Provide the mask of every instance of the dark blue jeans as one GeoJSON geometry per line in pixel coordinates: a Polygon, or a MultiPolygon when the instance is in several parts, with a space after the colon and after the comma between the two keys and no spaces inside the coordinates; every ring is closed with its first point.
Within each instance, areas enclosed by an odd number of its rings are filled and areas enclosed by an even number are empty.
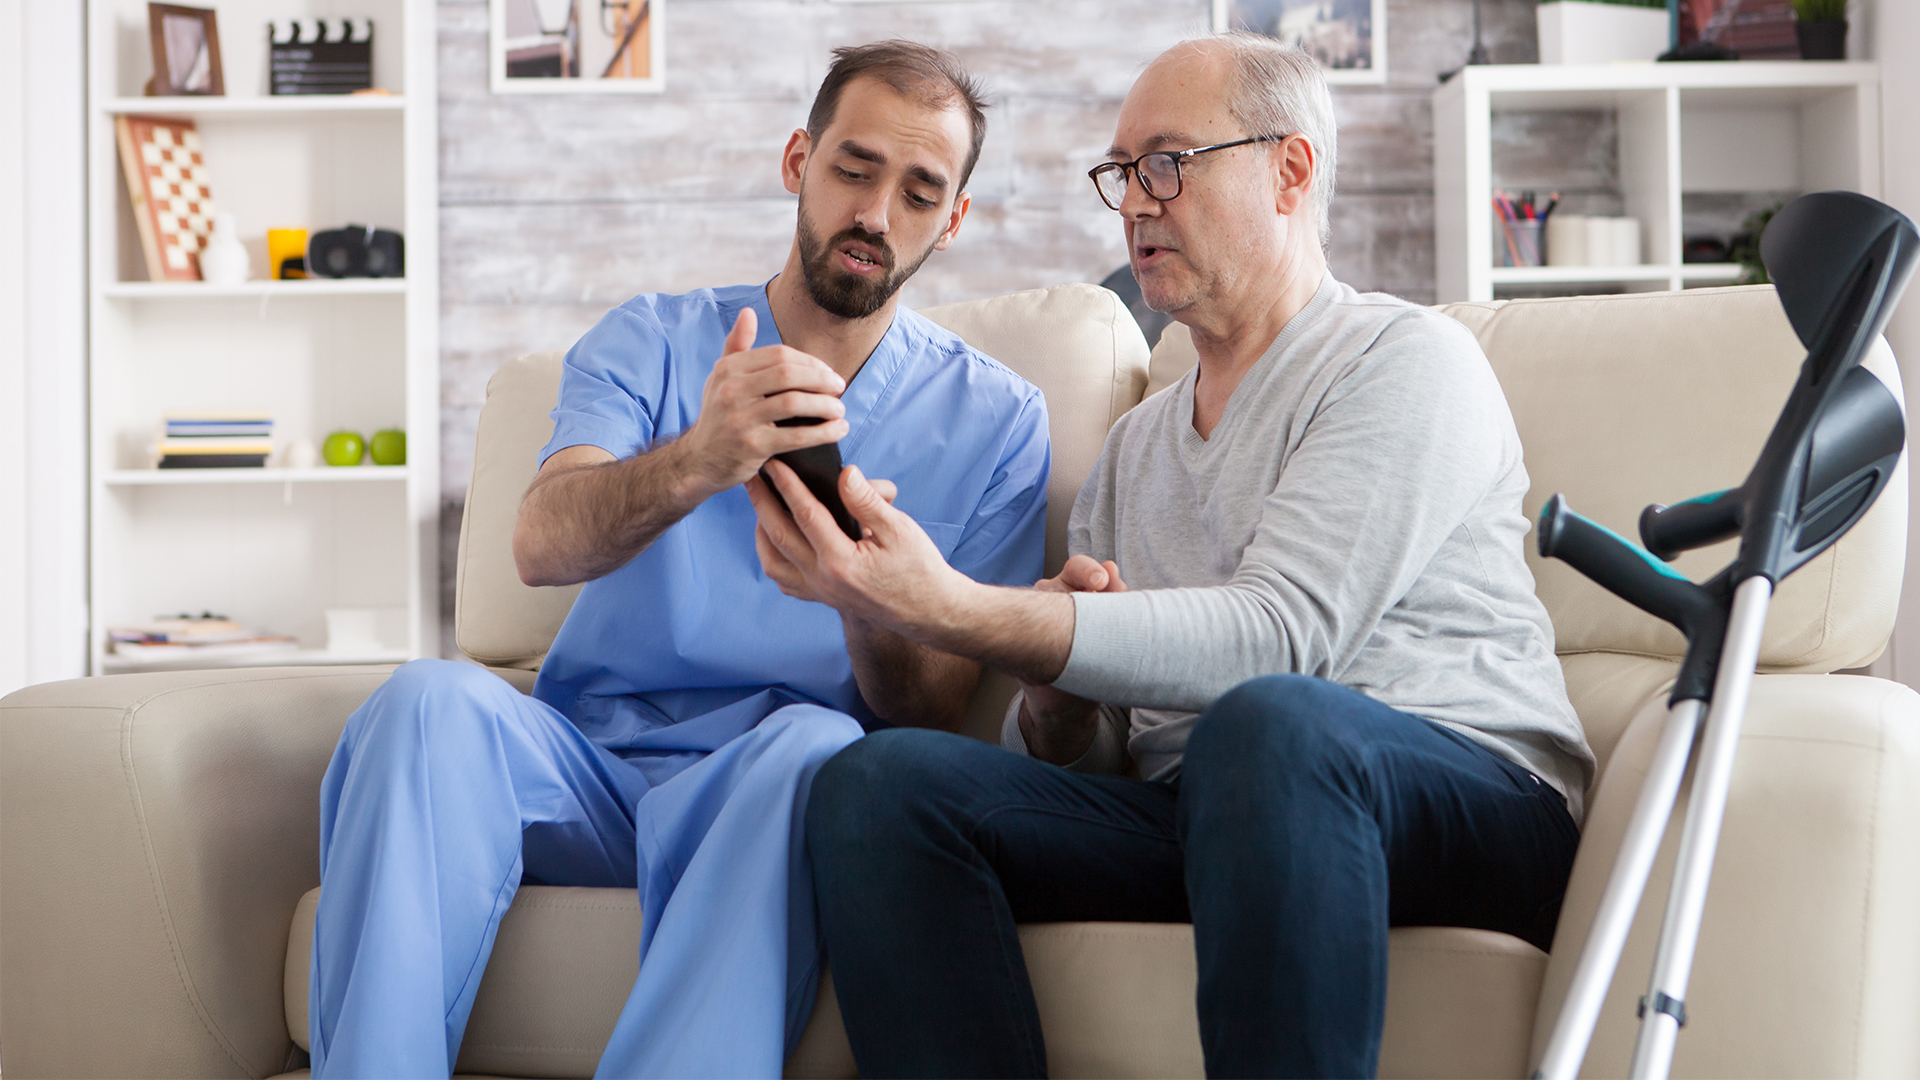
{"type": "Polygon", "coordinates": [[[863,738],[821,768],[806,812],[825,945],[855,1056],[863,1077],[1043,1076],[1047,1065],[1042,1034],[1015,927],[1019,923],[1080,920],[1193,922],[1197,955],[1200,1029],[1209,1076],[1374,1076],[1385,1009],[1389,926],[1436,925],[1492,929],[1549,947],[1579,835],[1560,795],[1528,772],[1454,732],[1324,680],[1282,674],[1253,680],[1222,696],[1196,723],[1176,783],[1077,774],[960,736],[922,730],[888,730],[863,738]]]}

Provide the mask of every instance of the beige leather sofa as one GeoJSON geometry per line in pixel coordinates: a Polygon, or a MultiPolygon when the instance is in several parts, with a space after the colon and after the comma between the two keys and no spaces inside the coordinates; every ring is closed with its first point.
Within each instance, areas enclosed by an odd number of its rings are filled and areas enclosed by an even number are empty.
{"type": "MultiPolygon", "coordinates": [[[[28,688],[0,701],[0,1049],[8,1076],[267,1076],[304,1066],[307,945],[317,876],[317,785],[346,716],[386,675],[381,667],[126,675],[28,688]]],[[[1788,582],[1775,602],[1745,735],[1675,1066],[1676,1077],[1920,1075],[1920,698],[1888,681],[1826,673],[1870,662],[1884,647],[1899,590],[1907,513],[1903,477],[1851,535],[1788,582]]],[[[1447,307],[1480,337],[1512,401],[1534,481],[1528,511],[1558,489],[1580,510],[1626,532],[1644,502],[1675,500],[1739,481],[1783,398],[1802,353],[1767,287],[1447,307]]],[[[1382,1076],[1523,1076],[1541,1049],[1654,743],[1681,639],[1566,570],[1534,562],[1574,700],[1603,764],[1553,955],[1495,933],[1431,927],[1394,931],[1382,1076]]],[[[639,917],[632,892],[525,888],[506,918],[462,1048],[461,1071],[516,1076],[589,1076],[634,973],[639,917]]],[[[1057,924],[1023,929],[1055,1076],[1200,1076],[1190,931],[1182,925],[1057,924]]],[[[1060,562],[1065,513],[1113,418],[1193,363],[1189,342],[1176,324],[1153,356],[1113,296],[1089,286],[1067,286],[927,311],[1042,386],[1050,403],[1055,448],[1049,559],[1060,562]]],[[[461,649],[525,688],[573,597],[570,590],[527,590],[510,569],[507,533],[555,392],[557,353],[510,361],[490,383],[461,545],[456,619],[461,649]]],[[[1660,907],[1645,903],[1589,1058],[1589,1075],[1623,1075],[1660,907]]],[[[853,1076],[853,1068],[830,989],[788,1070],[798,1076],[853,1076]]],[[[975,702],[971,731],[990,735],[1008,685],[995,679],[975,702]]],[[[1700,577],[1727,558],[1724,549],[1689,554],[1680,567],[1700,577]]],[[[1892,358],[1882,345],[1868,365],[1897,386],[1892,358]]]]}

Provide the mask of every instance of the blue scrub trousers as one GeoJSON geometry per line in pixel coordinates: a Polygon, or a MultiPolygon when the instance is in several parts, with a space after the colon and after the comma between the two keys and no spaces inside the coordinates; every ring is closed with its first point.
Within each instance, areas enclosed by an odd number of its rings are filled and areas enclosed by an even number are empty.
{"type": "Polygon", "coordinates": [[[563,714],[473,665],[422,659],[403,666],[350,718],[320,792],[322,893],[314,934],[309,1013],[313,1076],[444,1077],[450,1075],[499,924],[520,883],[638,888],[643,914],[640,974],[598,1067],[598,1076],[776,1077],[810,1013],[817,984],[819,947],[801,820],[814,773],[828,758],[862,736],[858,722],[842,713],[771,691],[685,725],[687,737],[663,752],[624,758],[591,741],[563,714]]]}
{"type": "Polygon", "coordinates": [[[1191,735],[1176,783],[1079,774],[955,735],[913,730],[881,731],[849,748],[820,771],[806,814],[822,925],[838,998],[861,1076],[1044,1077],[1045,1044],[1015,924],[1085,920],[1193,922],[1198,968],[1197,1002],[1207,1073],[1214,1077],[1374,1077],[1384,1017],[1389,926],[1438,925],[1493,929],[1549,947],[1579,836],[1562,796],[1527,771],[1454,731],[1318,678],[1278,674],[1242,683],[1201,715],[1191,735]]]}

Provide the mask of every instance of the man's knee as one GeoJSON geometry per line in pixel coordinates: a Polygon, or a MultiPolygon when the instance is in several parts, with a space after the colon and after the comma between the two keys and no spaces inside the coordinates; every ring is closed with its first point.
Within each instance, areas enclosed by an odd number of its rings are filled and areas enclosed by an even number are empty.
{"type": "Polygon", "coordinates": [[[858,721],[843,712],[814,705],[795,705],[776,710],[755,728],[748,737],[778,747],[780,751],[808,762],[818,763],[829,759],[860,739],[864,733],[858,721]]]}
{"type": "Polygon", "coordinates": [[[1261,676],[1241,684],[1221,696],[1198,718],[1184,750],[1183,773],[1190,777],[1224,778],[1242,774],[1268,780],[1287,773],[1297,774],[1352,762],[1359,736],[1350,720],[1355,692],[1323,679],[1293,674],[1261,676]]]}
{"type": "Polygon", "coordinates": [[[494,675],[475,665],[437,659],[418,659],[400,666],[351,717],[344,737],[354,746],[366,747],[372,744],[418,745],[428,738],[437,743],[484,731],[518,692],[494,675]]]}
{"type": "Polygon", "coordinates": [[[858,739],[830,759],[817,773],[807,807],[808,841],[819,849],[855,848],[870,843],[878,831],[906,824],[906,807],[916,798],[938,788],[951,773],[949,741],[965,737],[919,729],[888,729],[858,739]]]}

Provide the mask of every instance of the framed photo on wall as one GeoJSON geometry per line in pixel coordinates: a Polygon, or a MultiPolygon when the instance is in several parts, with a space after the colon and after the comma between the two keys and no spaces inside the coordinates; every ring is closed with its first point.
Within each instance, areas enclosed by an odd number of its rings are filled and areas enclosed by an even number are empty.
{"type": "Polygon", "coordinates": [[[664,89],[663,0],[489,0],[491,20],[490,47],[490,85],[494,93],[657,93],[664,89]]]}
{"type": "Polygon", "coordinates": [[[1386,0],[1212,0],[1214,30],[1240,29],[1265,34],[1299,46],[1323,63],[1329,83],[1384,83],[1386,76],[1386,0]]]}

